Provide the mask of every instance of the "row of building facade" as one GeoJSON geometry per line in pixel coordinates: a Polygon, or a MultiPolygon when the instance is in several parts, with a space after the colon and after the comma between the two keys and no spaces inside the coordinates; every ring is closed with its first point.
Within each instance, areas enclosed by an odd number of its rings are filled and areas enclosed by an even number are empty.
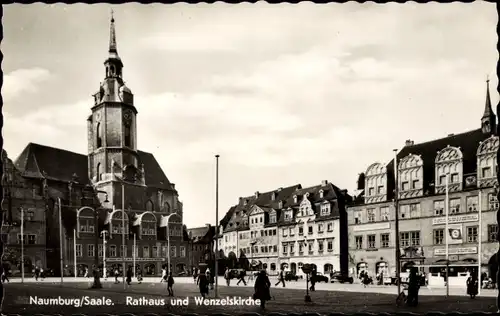
{"type": "Polygon", "coordinates": [[[318,186],[304,189],[299,185],[243,198],[229,210],[220,224],[219,248],[226,253],[250,256],[253,265],[273,271],[283,268],[301,273],[300,266],[306,263],[315,264],[319,272],[344,271],[357,276],[363,270],[374,276],[382,272],[386,275],[395,273],[397,259],[395,247],[399,247],[402,271],[413,265],[432,270],[432,266],[443,265],[446,253],[446,188],[448,188],[449,229],[454,229],[459,237],[448,239],[448,253],[450,262],[455,265],[454,272],[460,271],[460,264],[467,266],[481,262],[482,270],[494,273],[497,265],[495,255],[498,250],[497,232],[498,228],[496,220],[498,208],[497,154],[500,138],[496,135],[497,120],[492,108],[489,89],[487,85],[486,101],[480,128],[471,131],[417,144],[410,140],[386,163],[373,163],[359,175],[357,190],[350,194],[338,189],[331,183],[324,181],[318,186]],[[396,202],[398,207],[399,246],[395,239],[396,202]],[[394,158],[397,162],[396,175],[394,169],[394,158]]]}

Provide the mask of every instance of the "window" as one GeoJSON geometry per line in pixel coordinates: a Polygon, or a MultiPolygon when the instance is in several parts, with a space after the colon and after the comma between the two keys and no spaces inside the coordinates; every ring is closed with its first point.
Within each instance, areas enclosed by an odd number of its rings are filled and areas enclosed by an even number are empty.
{"type": "Polygon", "coordinates": [[[318,224],[318,233],[323,233],[324,229],[324,225],[322,224],[318,224]]]}
{"type": "Polygon", "coordinates": [[[149,258],[150,256],[150,251],[149,246],[144,246],[143,249],[143,257],[145,258],[149,258]]]}
{"type": "Polygon", "coordinates": [[[292,218],[292,211],[286,211],[285,214],[285,221],[290,221],[292,218]]]}
{"type": "Polygon", "coordinates": [[[493,193],[489,193],[491,194],[488,194],[489,208],[491,210],[495,210],[496,212],[499,208],[499,205],[497,197],[493,193]]]}
{"type": "Polygon", "coordinates": [[[171,257],[176,257],[177,253],[176,252],[176,246],[172,246],[170,247],[171,249],[171,257]]]}
{"type": "Polygon", "coordinates": [[[295,228],[294,227],[290,227],[289,230],[289,236],[292,236],[290,237],[294,236],[295,228]]]}
{"type": "Polygon", "coordinates": [[[451,183],[457,183],[461,182],[459,180],[459,175],[458,173],[455,173],[451,174],[451,183]]]}
{"type": "Polygon", "coordinates": [[[157,257],[161,257],[159,251],[158,253],[159,247],[155,246],[153,246],[152,249],[152,256],[153,258],[157,257]]]}
{"type": "Polygon", "coordinates": [[[313,242],[309,242],[308,244],[308,248],[309,254],[313,253],[313,242]]]}
{"type": "Polygon", "coordinates": [[[409,183],[408,181],[404,181],[403,183],[402,181],[402,191],[410,190],[409,189],[409,183]]]}
{"type": "Polygon", "coordinates": [[[299,228],[299,236],[302,236],[303,234],[303,228],[301,225],[299,228]]]}
{"type": "Polygon", "coordinates": [[[275,252],[275,254],[278,250],[277,245],[274,245],[273,248],[273,252],[275,252]]]}
{"type": "Polygon", "coordinates": [[[433,231],[434,239],[434,244],[436,245],[440,245],[444,243],[444,229],[436,229],[433,231]]]}
{"type": "Polygon", "coordinates": [[[438,201],[434,201],[434,215],[437,216],[442,216],[444,213],[444,208],[445,208],[444,204],[444,200],[440,200],[438,201]]]}
{"type": "MultiPolygon", "coordinates": [[[[288,230],[289,229],[285,228],[283,230],[282,228],[282,233],[283,237],[287,237],[288,230]]],[[[253,232],[252,233],[253,235],[253,232]]]]}
{"type": "Polygon", "coordinates": [[[308,226],[308,235],[312,235],[313,233],[313,226],[309,225],[311,226],[308,226]]]}
{"type": "Polygon", "coordinates": [[[263,217],[261,215],[259,222],[262,223],[263,221],[263,217]]]}
{"type": "Polygon", "coordinates": [[[328,252],[332,252],[333,250],[333,242],[332,240],[328,240],[327,244],[327,248],[328,252]]]}
{"type": "Polygon", "coordinates": [[[368,222],[375,222],[376,218],[375,217],[375,209],[367,209],[367,218],[368,222]]]}
{"type": "Polygon", "coordinates": [[[288,247],[287,244],[284,243],[282,246],[282,250],[285,255],[288,251],[288,247]]]}
{"type": "Polygon", "coordinates": [[[320,208],[321,208],[321,215],[323,216],[330,215],[330,204],[322,204],[320,208]]]}
{"type": "Polygon", "coordinates": [[[103,246],[102,244],[98,244],[98,255],[99,257],[103,257],[103,246]]]}
{"type": "Polygon", "coordinates": [[[410,246],[420,246],[420,231],[413,231],[409,232],[401,232],[400,235],[400,247],[404,248],[410,246]]]}
{"type": "Polygon", "coordinates": [[[413,180],[412,183],[412,188],[415,189],[420,189],[420,181],[418,180],[413,180]]]}
{"type": "Polygon", "coordinates": [[[497,242],[498,225],[496,224],[490,224],[492,225],[488,225],[488,242],[497,242]]]}
{"type": "Polygon", "coordinates": [[[363,247],[363,236],[355,236],[356,248],[357,249],[362,249],[363,247]]]}
{"type": "Polygon", "coordinates": [[[299,253],[303,253],[303,244],[301,243],[299,243],[299,253]]]}
{"type": "Polygon", "coordinates": [[[401,205],[399,211],[399,213],[400,219],[404,219],[409,218],[410,208],[410,206],[408,205],[401,205]]]}
{"type": "Polygon", "coordinates": [[[378,186],[378,194],[383,194],[384,192],[384,186],[378,186]]]}
{"type": "Polygon", "coordinates": [[[120,248],[120,257],[126,257],[127,255],[127,245],[121,245],[120,248]]]}
{"type": "Polygon", "coordinates": [[[318,252],[320,252],[320,253],[324,251],[324,241],[322,240],[318,240],[318,252]]]}
{"type": "Polygon", "coordinates": [[[390,219],[389,207],[381,207],[380,209],[380,213],[381,221],[389,221],[390,219]]]}
{"type": "Polygon", "coordinates": [[[116,257],[117,253],[116,249],[116,245],[111,245],[109,248],[109,256],[112,257],[116,257]]]}
{"type": "Polygon", "coordinates": [[[410,218],[419,218],[421,214],[420,203],[413,203],[409,205],[410,209],[410,218]]]}
{"type": "Polygon", "coordinates": [[[329,223],[328,222],[327,227],[328,232],[332,232],[333,230],[333,223],[329,223]]]}
{"type": "Polygon", "coordinates": [[[388,233],[384,233],[380,235],[381,241],[381,248],[388,248],[390,245],[390,234],[388,233]]]}
{"type": "Polygon", "coordinates": [[[276,223],[276,213],[272,213],[270,217],[270,223],[276,223]]]}
{"type": "Polygon", "coordinates": [[[482,173],[482,178],[491,178],[492,176],[491,168],[489,167],[483,167],[481,171],[482,173]]]}
{"type": "Polygon", "coordinates": [[[466,211],[469,212],[477,212],[478,204],[478,196],[468,196],[466,199],[466,211]]]}
{"type": "Polygon", "coordinates": [[[292,244],[294,243],[290,244],[290,254],[293,254],[294,252],[294,244],[292,244]]]}
{"type": "MultiPolygon", "coordinates": [[[[98,123],[96,129],[96,147],[98,148],[102,147],[102,128],[100,123],[98,123]]],[[[99,174],[98,172],[97,174],[99,174]]]]}
{"type": "Polygon", "coordinates": [[[185,257],[186,255],[186,251],[185,246],[180,246],[180,257],[185,257]]]}
{"type": "Polygon", "coordinates": [[[361,219],[361,211],[357,210],[359,211],[355,211],[354,214],[354,220],[355,224],[361,224],[362,220],[361,219]]]}
{"type": "Polygon", "coordinates": [[[460,212],[460,205],[461,203],[460,198],[453,198],[455,199],[450,199],[450,204],[449,208],[450,210],[450,214],[456,214],[460,212]]]}
{"type": "Polygon", "coordinates": [[[82,244],[76,244],[76,255],[77,257],[81,257],[83,256],[82,249],[82,244]]]}
{"type": "Polygon", "coordinates": [[[94,257],[95,255],[95,248],[93,244],[89,244],[87,249],[87,257],[94,257]]]}
{"type": "Polygon", "coordinates": [[[370,193],[367,195],[372,196],[374,195],[374,188],[372,187],[370,187],[368,191],[370,193]]]}
{"type": "MultiPolygon", "coordinates": [[[[32,234],[23,234],[22,243],[25,245],[31,245],[36,244],[36,235],[32,234]]],[[[17,237],[17,243],[20,244],[21,244],[21,234],[18,234],[17,237]]]]}
{"type": "Polygon", "coordinates": [[[376,236],[374,235],[369,235],[367,236],[368,240],[368,249],[375,249],[376,247],[375,243],[376,241],[376,236]]]}
{"type": "Polygon", "coordinates": [[[478,241],[478,227],[476,226],[471,226],[467,227],[467,242],[470,243],[474,243],[478,241]]]}
{"type": "Polygon", "coordinates": [[[127,147],[132,147],[131,144],[131,133],[130,126],[128,124],[124,124],[124,145],[127,147]]]}

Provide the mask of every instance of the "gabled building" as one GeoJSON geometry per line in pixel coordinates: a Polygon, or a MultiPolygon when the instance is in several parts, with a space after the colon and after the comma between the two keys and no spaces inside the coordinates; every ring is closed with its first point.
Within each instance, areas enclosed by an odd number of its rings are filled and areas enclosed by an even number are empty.
{"type": "MultiPolygon", "coordinates": [[[[442,138],[417,144],[409,139],[397,155],[397,168],[394,167],[394,158],[387,163],[372,163],[361,176],[363,184],[357,183],[361,193],[349,208],[349,249],[353,269],[357,274],[364,269],[372,275],[382,272],[386,275],[395,273],[396,264],[395,247],[400,247],[402,271],[413,265],[422,265],[427,266],[444,262],[446,252],[445,247],[445,196],[446,180],[448,176],[449,206],[449,227],[460,231],[460,237],[450,241],[449,248],[450,260],[458,265],[462,262],[477,263],[479,255],[486,266],[492,259],[498,248],[496,237],[498,229],[496,222],[496,212],[499,208],[495,189],[498,185],[496,155],[499,145],[499,138],[495,135],[497,126],[496,117],[491,107],[489,88],[487,86],[485,107],[480,122],[480,128],[458,134],[451,134],[442,138]],[[398,193],[400,244],[396,246],[394,233],[395,213],[394,204],[395,188],[398,193]],[[480,228],[478,209],[482,209],[482,225],[480,228]],[[478,240],[482,240],[482,251],[478,255],[478,240]],[[395,168],[397,173],[397,184],[395,181],[395,168]]],[[[454,273],[461,272],[456,267],[454,273]]]]}
{"type": "Polygon", "coordinates": [[[201,263],[208,263],[212,259],[214,259],[214,252],[212,251],[215,241],[215,227],[208,224],[203,227],[192,228],[188,228],[187,231],[189,237],[190,245],[190,267],[197,267],[201,263]]]}

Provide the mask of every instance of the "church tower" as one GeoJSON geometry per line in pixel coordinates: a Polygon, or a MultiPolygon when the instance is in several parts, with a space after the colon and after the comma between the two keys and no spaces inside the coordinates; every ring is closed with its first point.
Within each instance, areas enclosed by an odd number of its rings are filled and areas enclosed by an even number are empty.
{"type": "Polygon", "coordinates": [[[496,116],[492,110],[490,94],[489,87],[489,79],[487,79],[486,84],[487,82],[486,100],[485,104],[485,108],[483,116],[481,119],[481,128],[483,133],[486,134],[495,134],[497,125],[496,122],[496,116]]]}
{"type": "Polygon", "coordinates": [[[105,68],[104,79],[100,86],[99,91],[93,95],[95,103],[91,109],[92,113],[88,119],[88,167],[89,177],[96,188],[101,189],[112,186],[112,182],[118,178],[132,184],[144,185],[144,178],[137,151],[137,111],[134,105],[134,100],[132,92],[125,84],[123,80],[123,64],[118,54],[116,38],[115,21],[112,12],[111,17],[108,57],[104,63],[105,68]]]}

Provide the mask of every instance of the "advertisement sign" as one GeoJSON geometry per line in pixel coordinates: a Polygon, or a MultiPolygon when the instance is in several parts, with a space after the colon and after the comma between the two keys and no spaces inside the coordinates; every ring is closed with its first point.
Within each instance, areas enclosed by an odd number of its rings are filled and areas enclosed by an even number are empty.
{"type": "MultiPolygon", "coordinates": [[[[461,223],[470,222],[474,222],[479,220],[479,216],[477,213],[475,214],[460,215],[454,216],[449,216],[448,219],[448,223],[450,224],[461,223]]],[[[446,216],[435,218],[432,221],[432,225],[445,225],[446,223],[446,216]]]]}
{"type": "MultiPolygon", "coordinates": [[[[132,262],[135,260],[131,257],[121,258],[112,257],[114,258],[106,258],[106,262],[124,262],[122,261],[128,262],[132,262]]],[[[135,261],[138,262],[145,262],[158,261],[162,262],[167,260],[164,258],[136,258],[135,261]]]]}
{"type": "Polygon", "coordinates": [[[462,224],[455,224],[453,225],[448,225],[448,230],[447,234],[448,240],[448,244],[461,244],[463,243],[462,224]]]}
{"type": "MultiPolygon", "coordinates": [[[[449,248],[448,254],[451,256],[452,255],[459,255],[472,254],[476,254],[477,252],[477,247],[466,247],[462,248],[449,248]]],[[[434,249],[434,255],[437,256],[445,256],[446,254],[446,249],[444,248],[440,248],[438,249],[434,249]]]]}

